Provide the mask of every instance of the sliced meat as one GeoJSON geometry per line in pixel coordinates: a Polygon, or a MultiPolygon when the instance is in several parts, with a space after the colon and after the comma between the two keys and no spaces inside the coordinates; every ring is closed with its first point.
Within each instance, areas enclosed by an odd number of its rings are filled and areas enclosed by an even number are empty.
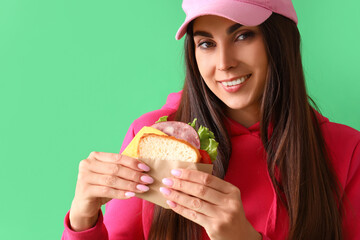
{"type": "Polygon", "coordinates": [[[168,135],[172,136],[176,138],[184,140],[188,142],[198,149],[200,149],[200,142],[199,137],[197,133],[193,127],[186,123],[175,121],[166,121],[164,122],[155,123],[155,124],[150,127],[152,127],[161,131],[168,135]]]}

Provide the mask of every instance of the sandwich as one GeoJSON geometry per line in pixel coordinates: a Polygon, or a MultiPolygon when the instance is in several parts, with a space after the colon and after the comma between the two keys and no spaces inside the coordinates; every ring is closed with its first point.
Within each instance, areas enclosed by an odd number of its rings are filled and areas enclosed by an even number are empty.
{"type": "Polygon", "coordinates": [[[216,160],[218,143],[215,140],[214,134],[207,128],[201,125],[196,131],[196,118],[189,124],[177,121],[167,121],[167,115],[159,119],[156,123],[149,127],[143,127],[125,150],[123,154],[145,160],[156,160],[179,161],[210,164],[216,160]]]}

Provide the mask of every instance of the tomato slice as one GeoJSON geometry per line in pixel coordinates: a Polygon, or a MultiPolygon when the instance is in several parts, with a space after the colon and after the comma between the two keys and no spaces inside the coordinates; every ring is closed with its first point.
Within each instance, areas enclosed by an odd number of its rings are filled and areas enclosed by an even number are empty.
{"type": "Polygon", "coordinates": [[[201,163],[209,164],[213,164],[212,163],[211,159],[208,153],[204,150],[198,149],[201,156],[201,163]]]}

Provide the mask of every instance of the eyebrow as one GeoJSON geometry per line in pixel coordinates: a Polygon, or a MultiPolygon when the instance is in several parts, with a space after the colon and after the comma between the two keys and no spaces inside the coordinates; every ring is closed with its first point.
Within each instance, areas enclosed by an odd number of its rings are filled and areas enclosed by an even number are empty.
{"type": "MultiPolygon", "coordinates": [[[[244,25],[242,25],[238,23],[235,24],[229,27],[226,31],[228,35],[229,35],[235,31],[239,28],[243,26],[244,25]]],[[[196,31],[195,33],[194,31],[193,37],[198,36],[203,36],[213,38],[212,34],[209,33],[204,31],[196,31]]]]}

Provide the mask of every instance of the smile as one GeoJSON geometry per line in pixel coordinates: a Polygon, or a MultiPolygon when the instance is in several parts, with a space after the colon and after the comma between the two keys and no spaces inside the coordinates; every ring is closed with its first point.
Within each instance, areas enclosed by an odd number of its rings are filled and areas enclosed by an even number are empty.
{"type": "Polygon", "coordinates": [[[248,74],[248,75],[232,80],[228,81],[224,81],[220,82],[224,90],[229,93],[234,93],[241,89],[245,84],[247,81],[252,75],[253,74],[248,74]]]}
{"type": "Polygon", "coordinates": [[[226,81],[220,83],[226,87],[235,86],[243,83],[252,75],[250,74],[245,76],[244,76],[240,78],[236,79],[232,81],[226,81]]]}

